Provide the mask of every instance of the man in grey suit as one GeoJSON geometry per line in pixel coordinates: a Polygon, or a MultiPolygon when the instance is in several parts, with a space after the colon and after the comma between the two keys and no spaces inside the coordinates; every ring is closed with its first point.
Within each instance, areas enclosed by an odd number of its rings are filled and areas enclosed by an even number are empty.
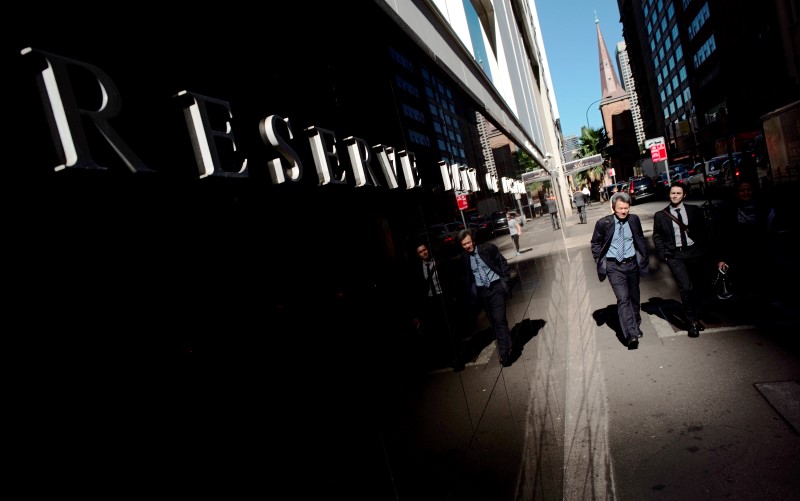
{"type": "Polygon", "coordinates": [[[573,196],[574,202],[577,209],[579,213],[579,224],[587,224],[586,215],[586,196],[580,189],[575,189],[573,196]]]}
{"type": "Polygon", "coordinates": [[[592,254],[597,266],[598,279],[602,282],[607,277],[617,300],[619,321],[625,343],[628,349],[637,349],[639,343],[638,339],[642,337],[640,305],[640,276],[648,274],[648,264],[647,247],[640,219],[637,215],[629,213],[631,199],[628,193],[620,192],[611,196],[611,206],[614,213],[600,219],[596,222],[591,241],[592,254]]]}

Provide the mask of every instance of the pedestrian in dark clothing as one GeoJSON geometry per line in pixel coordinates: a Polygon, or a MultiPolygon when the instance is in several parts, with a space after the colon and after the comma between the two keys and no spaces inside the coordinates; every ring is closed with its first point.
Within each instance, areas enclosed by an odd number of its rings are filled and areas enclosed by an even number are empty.
{"type": "Polygon", "coordinates": [[[480,304],[486,312],[493,329],[501,365],[506,366],[511,364],[512,342],[507,316],[507,302],[511,294],[510,277],[510,270],[506,259],[500,252],[496,245],[489,243],[485,243],[475,246],[471,230],[466,229],[459,232],[458,238],[463,250],[461,257],[463,283],[470,299],[473,304],[480,304]]]}
{"type": "Polygon", "coordinates": [[[425,347],[425,353],[429,368],[445,365],[450,365],[457,369],[463,366],[459,356],[461,350],[460,335],[454,324],[458,317],[455,313],[456,296],[453,271],[448,261],[441,261],[434,258],[429,249],[427,243],[420,243],[415,250],[421,262],[414,265],[410,275],[413,279],[412,302],[413,306],[412,323],[417,330],[425,347]]]}
{"type": "Polygon", "coordinates": [[[642,337],[640,303],[640,276],[648,273],[648,263],[647,248],[640,219],[637,215],[629,213],[631,198],[627,193],[616,193],[611,198],[611,206],[613,214],[603,217],[597,221],[591,238],[591,246],[592,254],[597,266],[598,279],[602,282],[607,277],[617,300],[617,307],[620,326],[626,346],[630,349],[638,348],[639,338],[642,337]]]}
{"type": "Polygon", "coordinates": [[[775,229],[777,211],[756,195],[757,184],[748,180],[742,180],[736,187],[734,202],[722,203],[715,221],[715,236],[713,244],[713,252],[717,269],[727,273],[732,266],[731,276],[735,284],[737,296],[743,298],[755,296],[761,299],[768,299],[758,284],[762,276],[773,276],[773,265],[778,261],[773,244],[773,234],[775,229]]]}
{"type": "Polygon", "coordinates": [[[581,190],[575,189],[573,194],[573,198],[574,202],[579,214],[579,224],[587,224],[586,213],[586,197],[581,190]]]}
{"type": "Polygon", "coordinates": [[[688,325],[688,337],[697,337],[704,328],[699,319],[699,303],[708,289],[706,283],[711,281],[710,276],[705,270],[706,262],[705,249],[708,239],[708,229],[702,207],[684,203],[686,193],[684,184],[676,183],[670,187],[669,193],[670,205],[654,214],[653,239],[659,258],[667,263],[678,286],[684,315],[688,325]]]}

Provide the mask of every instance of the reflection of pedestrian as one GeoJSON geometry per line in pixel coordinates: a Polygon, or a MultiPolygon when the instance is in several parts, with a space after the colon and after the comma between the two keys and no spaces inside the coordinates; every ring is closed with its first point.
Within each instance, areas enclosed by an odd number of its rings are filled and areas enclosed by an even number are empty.
{"type": "Polygon", "coordinates": [[[466,229],[459,232],[458,238],[463,250],[461,258],[463,283],[473,304],[480,304],[486,312],[488,316],[493,329],[501,365],[507,366],[511,363],[512,340],[509,328],[506,311],[508,299],[510,295],[510,270],[506,260],[495,244],[485,243],[475,246],[470,229],[466,229]]]}
{"type": "Polygon", "coordinates": [[[598,277],[602,283],[607,277],[617,300],[618,315],[621,329],[626,346],[630,349],[638,348],[639,339],[642,335],[640,328],[641,323],[640,300],[640,276],[647,273],[648,269],[647,247],[640,219],[637,215],[629,213],[631,198],[627,193],[617,193],[611,197],[612,214],[597,220],[591,239],[592,254],[597,266],[598,277]]]}
{"type": "Polygon", "coordinates": [[[745,179],[736,186],[735,200],[722,206],[716,222],[714,253],[718,269],[726,272],[729,265],[733,267],[732,275],[735,279],[736,293],[741,296],[757,295],[764,298],[763,294],[757,294],[763,289],[757,285],[760,276],[772,276],[771,269],[775,256],[772,237],[776,214],[775,210],[767,205],[764,200],[756,196],[756,184],[745,179]]]}
{"type": "Polygon", "coordinates": [[[574,203],[579,213],[579,224],[587,224],[586,216],[585,207],[586,200],[585,196],[582,191],[576,189],[573,194],[574,203]]]}
{"type": "Polygon", "coordinates": [[[551,216],[551,220],[553,227],[554,231],[560,228],[560,223],[558,213],[557,203],[554,194],[549,193],[545,201],[548,212],[551,216]]]}
{"type": "Polygon", "coordinates": [[[520,256],[520,248],[519,239],[522,232],[522,228],[515,212],[509,212],[507,217],[509,228],[510,235],[514,244],[516,252],[516,256],[520,256]]]}
{"type": "Polygon", "coordinates": [[[448,266],[448,261],[437,261],[430,252],[426,243],[420,243],[415,250],[421,262],[414,265],[410,276],[413,277],[413,300],[414,307],[412,323],[417,329],[425,345],[427,357],[432,365],[452,364],[456,369],[460,363],[457,355],[459,351],[457,340],[459,335],[452,324],[456,317],[454,313],[455,295],[452,270],[448,266]]]}
{"type": "Polygon", "coordinates": [[[670,204],[664,209],[654,213],[653,240],[659,257],[668,264],[679,289],[684,315],[689,325],[688,330],[689,337],[698,337],[700,331],[705,329],[699,322],[698,301],[706,288],[705,284],[710,278],[704,271],[705,260],[704,253],[704,246],[708,237],[707,227],[703,211],[700,207],[683,202],[686,196],[685,185],[676,183],[670,187],[669,194],[670,204]]]}

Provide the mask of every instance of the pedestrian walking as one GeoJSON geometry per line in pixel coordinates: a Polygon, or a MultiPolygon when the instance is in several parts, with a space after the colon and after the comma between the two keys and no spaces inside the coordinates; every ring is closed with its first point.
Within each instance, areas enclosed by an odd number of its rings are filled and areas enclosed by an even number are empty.
{"type": "Polygon", "coordinates": [[[471,230],[466,229],[459,232],[458,237],[463,250],[461,257],[463,283],[472,304],[482,306],[490,320],[496,341],[500,364],[505,367],[511,365],[512,341],[507,316],[507,302],[511,294],[510,277],[510,270],[506,259],[500,252],[496,245],[489,242],[475,246],[471,230]]]}
{"type": "Polygon", "coordinates": [[[585,202],[587,206],[591,206],[591,193],[587,185],[584,185],[581,191],[584,194],[585,202]]]}
{"type": "Polygon", "coordinates": [[[688,337],[697,337],[704,328],[699,319],[699,302],[707,288],[706,282],[710,282],[710,277],[704,268],[706,264],[704,247],[708,239],[708,229],[702,208],[695,205],[683,203],[686,196],[685,185],[676,182],[670,187],[669,194],[670,204],[662,210],[654,213],[653,239],[659,258],[667,263],[678,286],[685,319],[688,325],[688,337]]]}
{"type": "Polygon", "coordinates": [[[558,212],[558,208],[554,193],[548,193],[545,202],[548,212],[551,216],[551,220],[554,231],[560,229],[560,222],[558,212]]]}
{"type": "Polygon", "coordinates": [[[625,344],[630,350],[638,348],[639,340],[642,336],[641,325],[640,276],[648,274],[648,262],[647,249],[640,218],[636,215],[629,212],[631,201],[629,194],[620,192],[611,197],[611,208],[613,213],[597,220],[591,239],[591,251],[597,266],[598,279],[602,282],[607,277],[617,300],[617,308],[620,326],[625,344]]]}
{"type": "Polygon", "coordinates": [[[425,356],[428,368],[435,368],[449,364],[457,370],[464,367],[460,357],[460,335],[454,325],[458,316],[455,312],[456,294],[456,283],[454,271],[448,260],[437,260],[430,251],[426,242],[421,242],[415,247],[419,261],[413,266],[409,275],[412,279],[411,303],[412,309],[412,324],[416,329],[425,348],[425,356]]]}
{"type": "Polygon", "coordinates": [[[585,210],[586,198],[582,191],[576,188],[573,195],[574,202],[579,214],[579,224],[585,224],[587,223],[585,210]]]}
{"type": "Polygon", "coordinates": [[[519,239],[522,232],[522,228],[520,223],[515,212],[509,212],[507,218],[510,235],[515,246],[516,256],[520,256],[520,246],[519,239]]]}

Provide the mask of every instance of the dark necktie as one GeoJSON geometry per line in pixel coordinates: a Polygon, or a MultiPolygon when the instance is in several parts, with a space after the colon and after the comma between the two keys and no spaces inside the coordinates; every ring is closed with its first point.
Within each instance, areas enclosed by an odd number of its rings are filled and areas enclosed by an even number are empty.
{"type": "Polygon", "coordinates": [[[681,215],[681,209],[676,208],[675,210],[677,215],[677,217],[680,222],[678,225],[680,230],[680,234],[681,242],[682,247],[688,247],[687,235],[684,229],[683,221],[681,215]]]}
{"type": "Polygon", "coordinates": [[[625,251],[624,246],[625,241],[624,236],[624,221],[619,221],[619,225],[617,235],[617,260],[621,262],[624,258],[625,251]]]}
{"type": "Polygon", "coordinates": [[[426,266],[426,274],[428,285],[428,291],[430,295],[434,295],[435,293],[433,283],[433,277],[431,269],[431,263],[427,261],[426,266]]]}

